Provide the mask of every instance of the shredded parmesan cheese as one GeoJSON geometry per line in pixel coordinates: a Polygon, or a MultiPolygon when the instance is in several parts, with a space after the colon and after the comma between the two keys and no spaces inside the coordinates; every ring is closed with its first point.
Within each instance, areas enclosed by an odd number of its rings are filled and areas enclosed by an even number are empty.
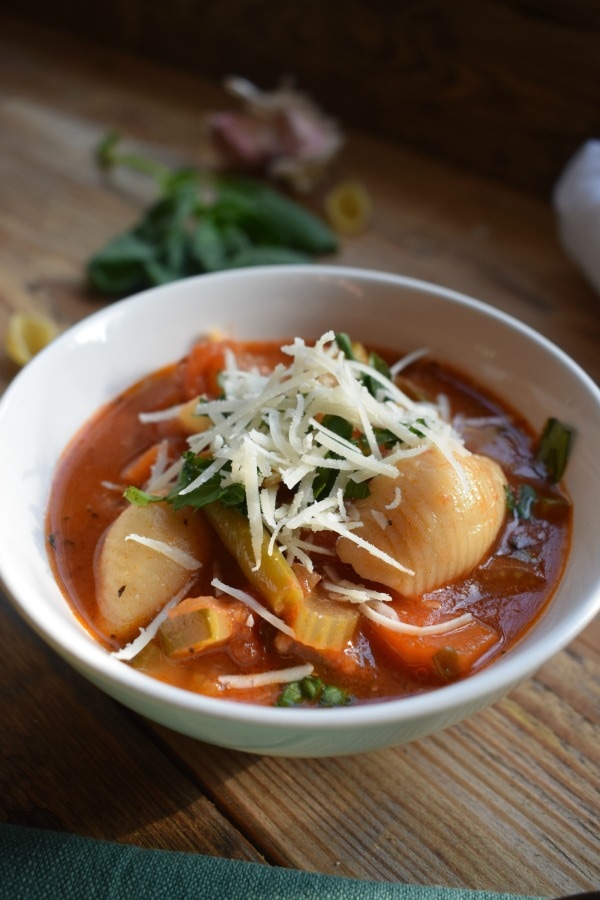
{"type": "Polygon", "coordinates": [[[230,596],[243,602],[254,612],[282,632],[293,638],[295,637],[294,631],[282,620],[276,616],[256,600],[253,596],[246,592],[227,585],[215,577],[211,583],[213,587],[230,596]]]}
{"type": "Polygon", "coordinates": [[[222,675],[218,676],[218,681],[223,687],[239,689],[248,689],[271,684],[280,684],[289,683],[300,680],[312,674],[314,667],[310,664],[306,664],[279,670],[273,670],[259,673],[244,675],[222,675]]]}
{"type": "Polygon", "coordinates": [[[378,624],[396,632],[418,636],[418,635],[441,634],[453,631],[469,623],[473,618],[470,613],[466,613],[453,619],[431,625],[419,626],[407,623],[398,618],[393,618],[388,615],[378,611],[373,605],[366,603],[361,606],[361,611],[365,616],[378,624]]]}
{"type": "Polygon", "coordinates": [[[196,559],[190,554],[180,548],[166,542],[150,538],[135,533],[131,533],[125,537],[125,540],[132,540],[162,554],[187,570],[194,571],[202,567],[202,563],[196,559]]]}
{"type": "MultiPolygon", "coordinates": [[[[413,572],[352,532],[362,525],[346,492],[349,485],[360,485],[375,476],[397,479],[403,458],[422,453],[435,444],[463,477],[460,455],[465,452],[461,439],[434,404],[413,401],[387,377],[373,367],[346,357],[337,345],[334,332],[329,331],[311,347],[299,338],[281,349],[290,359],[289,365],[278,364],[270,374],[239,369],[234,353],[227,350],[222,380],[223,396],[215,400],[200,400],[195,412],[210,419],[212,426],[187,438],[190,450],[212,460],[205,470],[179,493],[187,495],[216,476],[223,487],[239,483],[244,489],[255,569],[260,568],[261,549],[265,528],[270,536],[269,553],[278,545],[290,563],[298,560],[307,566],[307,533],[328,530],[347,537],[401,572],[413,572]],[[324,420],[326,416],[340,416],[355,430],[351,440],[339,435],[324,420]],[[328,485],[327,496],[319,496],[316,481],[317,473],[331,472],[333,483],[328,485]],[[379,446],[379,431],[392,435],[392,445],[379,446]],[[369,380],[376,396],[365,386],[365,375],[369,380]],[[277,491],[280,483],[290,490],[277,491]]],[[[155,490],[173,490],[183,462],[167,467],[164,460],[151,479],[155,490]]],[[[142,421],[155,421],[178,414],[179,406],[166,411],[143,415],[142,421]]],[[[418,351],[391,368],[392,376],[419,355],[418,351]]],[[[403,501],[399,487],[388,509],[394,509],[403,501]]]]}

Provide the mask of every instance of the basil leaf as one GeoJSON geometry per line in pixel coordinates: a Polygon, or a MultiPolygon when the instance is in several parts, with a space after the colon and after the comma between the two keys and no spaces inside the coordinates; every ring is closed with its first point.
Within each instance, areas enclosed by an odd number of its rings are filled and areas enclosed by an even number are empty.
{"type": "Polygon", "coordinates": [[[156,260],[156,251],[149,243],[134,234],[126,233],[113,239],[89,261],[87,271],[91,284],[98,290],[105,294],[116,295],[134,292],[147,286],[147,266],[156,260]]]}
{"type": "Polygon", "coordinates": [[[123,295],[190,275],[246,266],[309,263],[317,253],[334,252],[338,242],[328,226],[309,211],[266,185],[243,179],[208,179],[190,168],[171,171],[159,163],[135,154],[122,154],[117,151],[118,135],[107,136],[97,149],[96,160],[101,168],[110,169],[120,165],[150,175],[160,187],[160,196],[128,233],[118,236],[92,257],[87,266],[89,280],[97,290],[110,295],[123,295]],[[201,190],[207,183],[210,191],[201,190]]]}
{"type": "Polygon", "coordinates": [[[537,458],[545,467],[551,481],[556,483],[563,477],[571,450],[574,433],[572,428],[562,423],[557,418],[549,418],[546,423],[541,436],[537,454],[537,458]]]}
{"type": "Polygon", "coordinates": [[[190,253],[202,271],[209,272],[221,270],[227,266],[227,247],[222,230],[216,224],[212,218],[205,216],[200,221],[197,227],[190,237],[190,253]]]}
{"type": "Polygon", "coordinates": [[[241,505],[245,500],[245,491],[241,485],[232,485],[222,486],[220,472],[196,489],[183,495],[173,492],[167,498],[173,509],[177,510],[187,507],[198,509],[220,500],[227,505],[236,506],[241,505]]]}
{"type": "Polygon", "coordinates": [[[303,207],[266,186],[242,179],[221,180],[219,187],[219,196],[216,205],[220,214],[224,219],[237,222],[250,236],[256,244],[282,245],[312,254],[334,253],[338,245],[336,237],[324,222],[303,207]]]}
{"type": "MultiPolygon", "coordinates": [[[[369,355],[369,366],[380,374],[389,379],[390,377],[390,371],[387,364],[376,352],[371,352],[369,355]]],[[[369,375],[363,375],[362,381],[373,396],[376,396],[377,391],[382,389],[382,386],[377,379],[369,375]]]]}
{"type": "Polygon", "coordinates": [[[347,420],[340,416],[332,414],[328,414],[323,417],[322,425],[327,429],[338,436],[348,441],[352,438],[353,430],[352,424],[347,420]]]}
{"type": "MultiPolygon", "coordinates": [[[[356,357],[352,346],[352,342],[348,334],[344,333],[337,333],[334,337],[339,348],[348,359],[356,361],[356,357]]],[[[368,359],[368,365],[373,369],[389,379],[391,374],[389,368],[383,359],[376,352],[370,352],[368,359]]],[[[366,373],[361,375],[362,382],[372,396],[376,396],[377,391],[382,387],[377,379],[366,373]]]]}
{"type": "Polygon", "coordinates": [[[378,354],[372,351],[369,355],[369,365],[378,372],[388,379],[391,379],[391,373],[388,365],[378,354]]]}
{"type": "Polygon", "coordinates": [[[509,511],[519,519],[528,520],[531,518],[533,507],[538,498],[538,493],[530,484],[521,484],[516,492],[509,486],[505,484],[505,494],[509,511]]]}
{"type": "Polygon", "coordinates": [[[336,333],[335,340],[339,348],[349,360],[355,360],[355,356],[353,351],[351,339],[347,333],[336,333]]]}
{"type": "Polygon", "coordinates": [[[340,470],[324,467],[318,467],[316,471],[312,484],[312,490],[315,501],[325,498],[329,496],[340,470]]]}
{"type": "Polygon", "coordinates": [[[388,429],[375,427],[373,430],[374,432],[375,438],[379,446],[387,448],[390,448],[402,442],[400,438],[388,429]]]}
{"type": "MultiPolygon", "coordinates": [[[[321,499],[329,496],[339,473],[339,469],[327,467],[318,467],[312,485],[313,493],[315,500],[321,499]]],[[[333,433],[346,440],[350,440],[353,432],[353,427],[351,423],[342,417],[335,415],[325,415],[323,418],[323,426],[333,433]]],[[[331,459],[340,459],[343,457],[331,450],[326,453],[326,458],[331,459]]]]}
{"type": "Polygon", "coordinates": [[[245,491],[242,485],[237,483],[222,486],[222,475],[229,470],[225,465],[222,470],[214,474],[205,482],[195,489],[184,494],[180,494],[182,490],[187,487],[212,464],[213,460],[208,457],[197,456],[191,451],[184,453],[183,462],[176,486],[166,498],[175,510],[190,507],[198,509],[210,503],[221,501],[227,505],[244,507],[245,503],[245,491]]]}
{"type": "Polygon", "coordinates": [[[370,496],[371,491],[368,481],[356,482],[350,479],[347,484],[344,493],[344,499],[364,499],[370,496]]]}
{"type": "Polygon", "coordinates": [[[134,230],[133,234],[154,246],[158,262],[173,274],[171,278],[182,277],[185,273],[189,245],[188,230],[190,217],[195,207],[197,198],[197,188],[195,184],[185,180],[171,193],[166,195],[152,206],[134,230]]]}

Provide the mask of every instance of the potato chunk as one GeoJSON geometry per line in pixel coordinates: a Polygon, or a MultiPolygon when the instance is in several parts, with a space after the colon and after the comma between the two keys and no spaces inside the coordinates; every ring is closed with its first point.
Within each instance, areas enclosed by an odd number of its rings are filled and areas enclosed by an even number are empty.
{"type": "Polygon", "coordinates": [[[203,517],[188,510],[174,512],[168,505],[160,503],[144,507],[132,505],[127,507],[107,530],[96,559],[96,597],[104,631],[122,640],[131,639],[141,627],[145,627],[167,602],[182,589],[190,578],[210,556],[211,536],[203,517]],[[149,547],[134,539],[128,539],[130,535],[138,535],[142,538],[163,543],[182,552],[181,559],[173,559],[154,547],[149,547]]]}
{"type": "Polygon", "coordinates": [[[343,536],[337,541],[339,559],[350,564],[361,577],[381,583],[406,596],[417,596],[437,588],[469,572],[480,562],[496,538],[505,514],[505,476],[496,462],[486,457],[470,454],[456,458],[464,474],[462,480],[455,468],[439,449],[433,447],[398,464],[398,478],[377,476],[370,481],[371,495],[355,503],[362,525],[355,533],[412,571],[414,575],[401,572],[343,536]],[[396,504],[396,488],[400,488],[400,502],[396,504]]]}

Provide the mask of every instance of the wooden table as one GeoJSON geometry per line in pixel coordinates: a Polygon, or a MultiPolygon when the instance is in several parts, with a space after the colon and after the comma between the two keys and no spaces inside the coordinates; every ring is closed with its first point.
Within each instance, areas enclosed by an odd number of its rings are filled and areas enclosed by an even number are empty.
{"type": "MultiPolygon", "coordinates": [[[[121,707],[82,679],[40,642],[2,597],[0,672],[0,819],[151,847],[191,851],[361,878],[557,896],[600,886],[600,620],[508,698],[470,720],[418,743],[362,756],[311,761],[253,757],[199,743],[151,724],[121,707]]],[[[92,149],[108,129],[116,129],[166,162],[203,165],[210,159],[203,134],[202,112],[224,101],[219,87],[5,19],[0,23],[0,334],[14,310],[46,311],[66,326],[102,305],[85,287],[84,262],[104,241],[136,219],[143,200],[136,182],[107,183],[94,166],[92,149]]],[[[371,193],[375,209],[372,225],[361,237],[346,240],[335,261],[423,277],[469,293],[521,318],[557,343],[600,381],[600,299],[560,251],[551,207],[545,202],[355,133],[336,165],[335,177],[361,178],[371,193]]],[[[6,386],[16,369],[0,351],[0,386],[6,386]]]]}

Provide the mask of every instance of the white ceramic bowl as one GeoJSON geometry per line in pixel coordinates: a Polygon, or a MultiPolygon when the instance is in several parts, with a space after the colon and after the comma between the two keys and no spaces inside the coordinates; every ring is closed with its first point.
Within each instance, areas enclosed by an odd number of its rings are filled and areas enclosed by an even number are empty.
{"type": "Polygon", "coordinates": [[[411,741],[455,723],[499,699],[569,643],[600,610],[600,512],[600,391],[575,363],[556,347],[517,321],[474,300],[436,286],[392,275],[344,268],[303,266],[250,269],[199,277],[157,288],[111,305],[72,328],[34,359],[11,384],[0,404],[0,577],[16,608],[44,640],[93,683],[140,714],[183,733],[218,745],[261,754],[318,757],[363,752],[411,741]],[[456,365],[517,407],[537,429],[552,415],[575,426],[577,435],[566,482],[574,502],[573,548],[564,578],[547,612],[521,642],[505,656],[471,678],[416,697],[354,707],[331,709],[264,708],[203,697],[160,683],[110,657],[78,623],[52,577],[44,541],[44,514],[58,456],[74,433],[101,404],[145,374],[186,354],[196,336],[212,327],[246,338],[317,337],[328,329],[343,330],[365,342],[406,350],[427,346],[441,360],[456,365]]]}

